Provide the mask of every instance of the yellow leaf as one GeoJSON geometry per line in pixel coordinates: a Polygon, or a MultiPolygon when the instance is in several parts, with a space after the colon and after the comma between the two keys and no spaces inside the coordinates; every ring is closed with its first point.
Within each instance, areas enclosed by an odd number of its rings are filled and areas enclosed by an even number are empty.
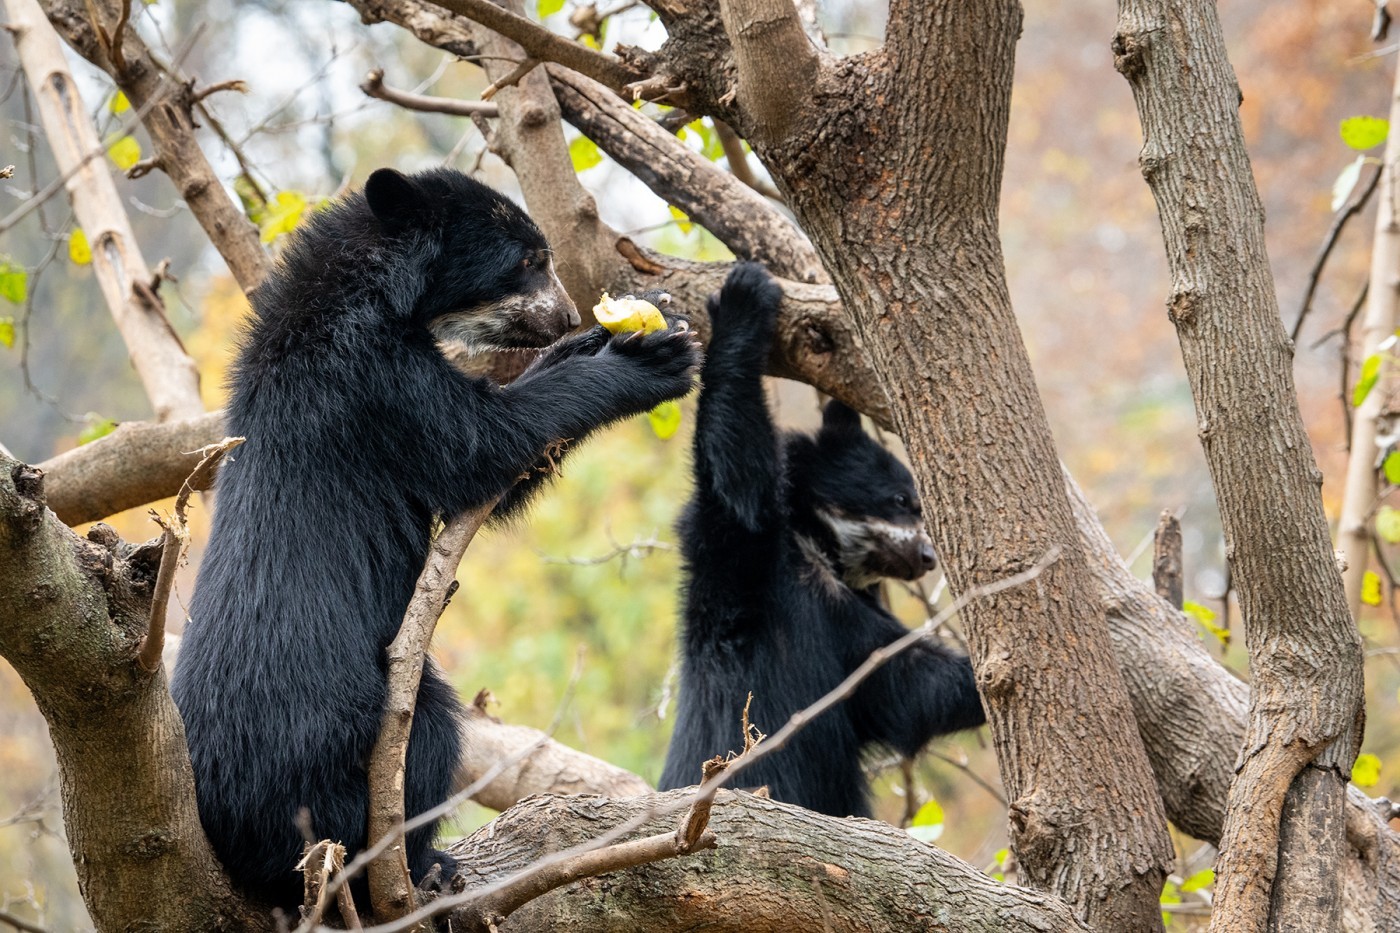
{"type": "Polygon", "coordinates": [[[654,434],[661,440],[666,440],[672,437],[678,429],[682,420],[682,411],[679,403],[673,400],[669,400],[659,404],[648,413],[648,420],[654,434]]]}
{"type": "Polygon", "coordinates": [[[0,318],[0,343],[9,348],[13,348],[15,339],[15,330],[14,319],[11,317],[0,318]]]}
{"type": "Polygon", "coordinates": [[[292,232],[300,221],[307,207],[307,201],[303,195],[295,191],[280,191],[268,206],[261,227],[261,241],[265,244],[271,244],[277,237],[292,232]]]}
{"type": "Polygon", "coordinates": [[[601,163],[603,159],[602,153],[594,142],[586,137],[581,136],[574,139],[569,146],[569,152],[572,164],[576,173],[584,171],[601,163]]]}
{"type": "Polygon", "coordinates": [[[1380,606],[1382,602],[1382,589],[1379,575],[1371,571],[1364,571],[1360,598],[1363,603],[1372,606],[1380,606]]]}
{"type": "Polygon", "coordinates": [[[124,92],[118,90],[112,99],[109,105],[110,112],[113,114],[120,114],[130,110],[130,103],[124,92]]]}
{"type": "Polygon", "coordinates": [[[1382,763],[1376,755],[1367,753],[1359,754],[1352,769],[1351,781],[1359,787],[1365,788],[1373,786],[1379,781],[1382,763]]]}
{"type": "Polygon", "coordinates": [[[122,137],[110,146],[108,150],[108,156],[121,171],[128,171],[140,161],[142,152],[139,142],[132,136],[128,135],[122,137]]]}
{"type": "Polygon", "coordinates": [[[672,205],[668,205],[669,211],[673,218],[677,221],[677,225],[682,234],[687,234],[691,231],[693,224],[685,213],[672,205]]]}
{"type": "Polygon", "coordinates": [[[90,246],[84,231],[79,227],[75,227],[69,237],[69,258],[76,265],[86,265],[92,262],[92,254],[90,246]]]}

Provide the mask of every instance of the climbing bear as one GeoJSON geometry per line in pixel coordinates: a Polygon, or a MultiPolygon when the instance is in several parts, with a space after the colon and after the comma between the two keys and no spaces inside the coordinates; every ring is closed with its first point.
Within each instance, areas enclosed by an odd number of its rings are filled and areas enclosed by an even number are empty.
{"type": "MultiPolygon", "coordinates": [[[[771,347],[781,291],[760,265],[737,267],[708,308],[713,332],[704,363],[694,448],[695,490],[678,526],[686,573],[677,720],[660,784],[665,789],[697,783],[704,759],[742,749],[741,711],[752,692],[751,721],[770,732],[833,688],[874,651],[908,632],[882,605],[875,585],[882,577],[916,580],[936,563],[909,470],[862,431],[858,414],[836,401],[827,404],[820,433],[775,435],[760,379],[771,347]]],[[[861,768],[861,750],[876,744],[912,756],[932,737],[985,722],[968,659],[927,641],[914,645],[876,671],[849,699],[814,720],[783,749],[742,773],[742,785],[767,785],[773,797],[831,815],[869,815],[868,787],[861,768]]]]}
{"type": "MultiPolygon", "coordinates": [[[[579,324],[579,316],[554,273],[548,243],[533,222],[507,198],[457,172],[439,169],[408,177],[387,169],[372,174],[363,190],[308,218],[265,283],[251,296],[255,312],[233,371],[227,431],[248,438],[221,470],[212,536],[202,562],[171,689],[187,729],[201,821],[219,857],[236,883],[272,902],[287,904],[300,900],[298,813],[305,807],[313,836],[341,841],[353,852],[366,846],[367,763],[380,726],[386,683],[385,649],[396,634],[427,553],[435,515],[453,516],[515,489],[495,514],[516,508],[562,441],[576,442],[598,427],[688,392],[699,359],[693,336],[675,330],[613,338],[600,328],[558,342],[508,387],[464,376],[447,363],[437,341],[457,341],[476,348],[542,348],[579,324]]],[[[423,671],[406,759],[405,804],[410,817],[443,802],[459,758],[458,699],[432,662],[423,671]]],[[[431,847],[435,823],[407,835],[407,858],[415,883],[437,862],[450,878],[451,861],[431,847]]]]}

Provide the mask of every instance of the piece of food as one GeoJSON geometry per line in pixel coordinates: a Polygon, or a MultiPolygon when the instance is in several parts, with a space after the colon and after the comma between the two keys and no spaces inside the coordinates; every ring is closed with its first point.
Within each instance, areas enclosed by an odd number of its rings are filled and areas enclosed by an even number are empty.
{"type": "Polygon", "coordinates": [[[594,316],[598,323],[614,334],[637,331],[646,333],[667,329],[667,322],[657,306],[646,300],[629,296],[611,298],[605,291],[598,304],[593,307],[594,316]]]}

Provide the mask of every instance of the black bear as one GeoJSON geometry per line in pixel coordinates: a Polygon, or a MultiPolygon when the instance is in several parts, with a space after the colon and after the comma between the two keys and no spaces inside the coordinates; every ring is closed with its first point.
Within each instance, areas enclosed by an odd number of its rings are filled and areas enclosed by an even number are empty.
{"type": "MultiPolygon", "coordinates": [[[[875,650],[908,633],[882,605],[875,584],[883,577],[915,580],[934,565],[934,552],[922,525],[918,497],[908,470],[861,429],[858,413],[837,402],[828,403],[818,435],[774,433],[760,378],[770,351],[781,291],[758,264],[738,266],[709,305],[712,335],[703,367],[694,448],[694,493],[678,525],[686,575],[677,720],[659,787],[667,789],[697,782],[702,760],[742,748],[741,711],[752,692],[751,721],[771,732],[834,687],[875,650]]],[[[912,756],[933,736],[980,725],[984,716],[967,658],[925,640],[902,652],[863,683],[851,698],[814,720],[783,749],[744,772],[740,780],[746,786],[766,784],[775,798],[835,816],[869,815],[868,786],[861,768],[861,749],[878,744],[912,756]]]]}
{"type": "MultiPolygon", "coordinates": [[[[673,330],[613,337],[599,328],[558,342],[507,388],[464,376],[450,366],[436,341],[457,340],[479,348],[542,348],[580,322],[554,272],[547,242],[532,220],[506,197],[455,171],[437,170],[411,176],[381,169],[356,193],[307,219],[269,279],[253,294],[254,314],[233,371],[227,431],[248,438],[221,470],[212,536],[202,563],[171,687],[187,730],[202,824],[233,880],[274,904],[300,900],[298,812],[305,807],[313,834],[343,842],[352,852],[366,846],[367,761],[379,729],[386,686],[384,650],[396,634],[426,556],[435,515],[453,516],[514,489],[496,512],[508,514],[541,479],[539,467],[562,441],[575,442],[600,426],[688,392],[700,357],[692,335],[673,330]]],[[[459,757],[458,697],[431,663],[423,673],[407,754],[404,799],[409,817],[443,802],[459,757]]],[[[415,883],[440,862],[449,878],[453,865],[431,846],[435,824],[408,834],[407,856],[415,883]]]]}

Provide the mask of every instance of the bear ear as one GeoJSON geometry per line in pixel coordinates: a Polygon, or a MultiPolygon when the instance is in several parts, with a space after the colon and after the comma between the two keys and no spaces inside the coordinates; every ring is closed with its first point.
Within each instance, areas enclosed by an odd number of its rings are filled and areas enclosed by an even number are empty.
{"type": "Polygon", "coordinates": [[[382,168],[375,171],[369,176],[364,189],[366,199],[374,215],[383,222],[397,224],[406,222],[423,210],[425,203],[423,192],[408,177],[391,168],[382,168]]]}
{"type": "Polygon", "coordinates": [[[859,413],[837,400],[832,400],[825,406],[821,431],[822,435],[834,438],[845,438],[855,435],[863,435],[859,413]]]}

